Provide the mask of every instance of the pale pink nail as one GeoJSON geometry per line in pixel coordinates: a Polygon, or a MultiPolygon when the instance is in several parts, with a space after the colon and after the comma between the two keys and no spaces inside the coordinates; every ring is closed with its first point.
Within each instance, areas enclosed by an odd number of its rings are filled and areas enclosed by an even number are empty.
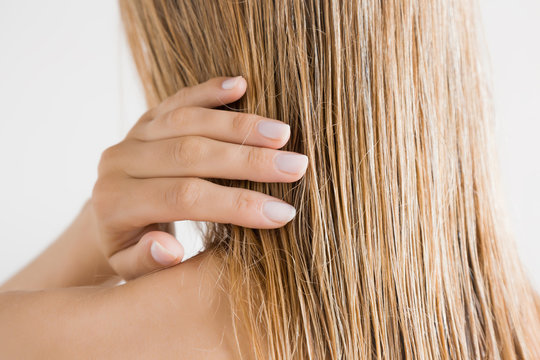
{"type": "Polygon", "coordinates": [[[268,138],[275,139],[280,139],[288,137],[290,133],[290,126],[286,124],[273,121],[264,120],[259,122],[257,126],[259,133],[268,138]]]}
{"type": "Polygon", "coordinates": [[[239,82],[239,80],[243,77],[241,76],[237,76],[223,81],[222,86],[223,89],[228,90],[233,89],[239,82]]]}
{"type": "Polygon", "coordinates": [[[278,169],[284,172],[295,174],[302,173],[306,170],[308,164],[308,160],[307,156],[300,154],[296,154],[283,153],[276,155],[274,161],[278,169]]]}
{"type": "Polygon", "coordinates": [[[295,217],[296,213],[296,209],[292,206],[288,204],[282,202],[274,201],[266,201],[263,206],[263,213],[266,217],[275,222],[282,223],[286,223],[290,221],[295,217]]]}
{"type": "Polygon", "coordinates": [[[151,254],[154,260],[159,263],[163,265],[169,265],[175,262],[179,257],[179,255],[176,255],[172,252],[167,249],[157,241],[154,241],[151,246],[151,254]]]}

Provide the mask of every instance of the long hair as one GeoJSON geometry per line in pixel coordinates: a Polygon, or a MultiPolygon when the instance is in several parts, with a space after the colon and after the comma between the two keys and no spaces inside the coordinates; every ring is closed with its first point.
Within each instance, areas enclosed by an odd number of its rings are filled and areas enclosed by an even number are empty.
{"type": "Polygon", "coordinates": [[[476,26],[477,10],[474,0],[277,0],[269,1],[247,0],[120,0],[123,20],[150,107],[184,87],[191,86],[215,76],[243,75],[248,83],[247,95],[228,108],[282,120],[291,126],[291,137],[284,149],[306,154],[310,161],[305,177],[293,184],[211,179],[217,183],[255,190],[281,198],[297,207],[296,219],[276,230],[257,230],[226,224],[208,224],[204,234],[207,250],[220,259],[237,325],[243,327],[258,358],[293,359],[527,359],[540,358],[540,319],[535,293],[524,274],[512,240],[505,230],[495,177],[490,93],[482,53],[482,39],[476,26]]]}

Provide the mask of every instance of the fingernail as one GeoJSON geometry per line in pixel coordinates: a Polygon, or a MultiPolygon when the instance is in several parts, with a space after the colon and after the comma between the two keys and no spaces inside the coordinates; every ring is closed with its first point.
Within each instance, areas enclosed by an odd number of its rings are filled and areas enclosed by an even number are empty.
{"type": "Polygon", "coordinates": [[[286,124],[273,121],[260,121],[257,126],[259,133],[268,138],[275,139],[281,139],[287,137],[290,132],[290,126],[286,124]]]}
{"type": "Polygon", "coordinates": [[[223,80],[222,87],[223,89],[228,90],[234,88],[238,83],[242,76],[238,76],[236,77],[230,78],[224,81],[223,80]]]}
{"type": "Polygon", "coordinates": [[[276,167],[280,170],[284,172],[295,174],[302,173],[306,170],[308,162],[307,156],[300,154],[293,154],[283,153],[277,155],[274,160],[276,167]]]}
{"type": "Polygon", "coordinates": [[[176,261],[179,257],[179,255],[176,255],[167,249],[163,246],[157,241],[154,241],[151,246],[151,254],[154,260],[159,263],[163,265],[168,265],[176,261]]]}
{"type": "Polygon", "coordinates": [[[292,206],[288,204],[282,202],[274,201],[266,201],[263,206],[263,213],[266,217],[275,222],[282,223],[286,223],[290,221],[295,217],[296,213],[296,209],[292,206]]]}

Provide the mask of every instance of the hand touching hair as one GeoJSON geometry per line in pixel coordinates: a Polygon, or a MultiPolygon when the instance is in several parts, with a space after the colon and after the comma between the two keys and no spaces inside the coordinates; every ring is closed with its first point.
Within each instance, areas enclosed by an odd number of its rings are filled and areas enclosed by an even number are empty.
{"type": "Polygon", "coordinates": [[[122,15],[150,106],[181,89],[220,74],[242,74],[248,82],[247,95],[230,108],[281,120],[290,125],[291,135],[285,149],[306,154],[311,161],[304,178],[293,184],[271,184],[228,180],[215,182],[263,192],[294,204],[298,210],[295,220],[279,230],[255,230],[228,224],[209,223],[205,234],[208,250],[223,262],[223,273],[239,323],[246,327],[259,358],[294,359],[386,359],[459,359],[482,358],[497,359],[540,358],[540,321],[534,292],[524,275],[514,248],[502,224],[493,169],[490,106],[477,28],[475,1],[388,0],[166,1],[121,0],[122,15]]]}

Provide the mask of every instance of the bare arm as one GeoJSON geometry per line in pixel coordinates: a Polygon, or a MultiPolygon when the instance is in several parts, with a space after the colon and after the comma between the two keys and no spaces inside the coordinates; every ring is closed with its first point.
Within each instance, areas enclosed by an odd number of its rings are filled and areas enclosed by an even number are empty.
{"type": "Polygon", "coordinates": [[[218,269],[213,262],[204,261],[204,256],[197,256],[178,266],[145,276],[118,287],[87,287],[27,292],[11,292],[0,294],[0,359],[21,358],[43,358],[66,359],[84,358],[107,359],[129,358],[156,359],[170,358],[191,359],[234,359],[237,353],[232,336],[231,315],[227,298],[218,283],[218,269]]]}
{"type": "Polygon", "coordinates": [[[30,359],[45,358],[55,358],[62,359],[69,348],[76,348],[77,345],[69,342],[70,337],[69,330],[77,330],[81,336],[85,333],[84,329],[75,329],[80,321],[80,315],[91,297],[98,295],[104,288],[87,287],[89,288],[77,288],[36,291],[19,291],[0,293],[0,300],[0,358],[9,359],[26,358],[30,359]]]}

